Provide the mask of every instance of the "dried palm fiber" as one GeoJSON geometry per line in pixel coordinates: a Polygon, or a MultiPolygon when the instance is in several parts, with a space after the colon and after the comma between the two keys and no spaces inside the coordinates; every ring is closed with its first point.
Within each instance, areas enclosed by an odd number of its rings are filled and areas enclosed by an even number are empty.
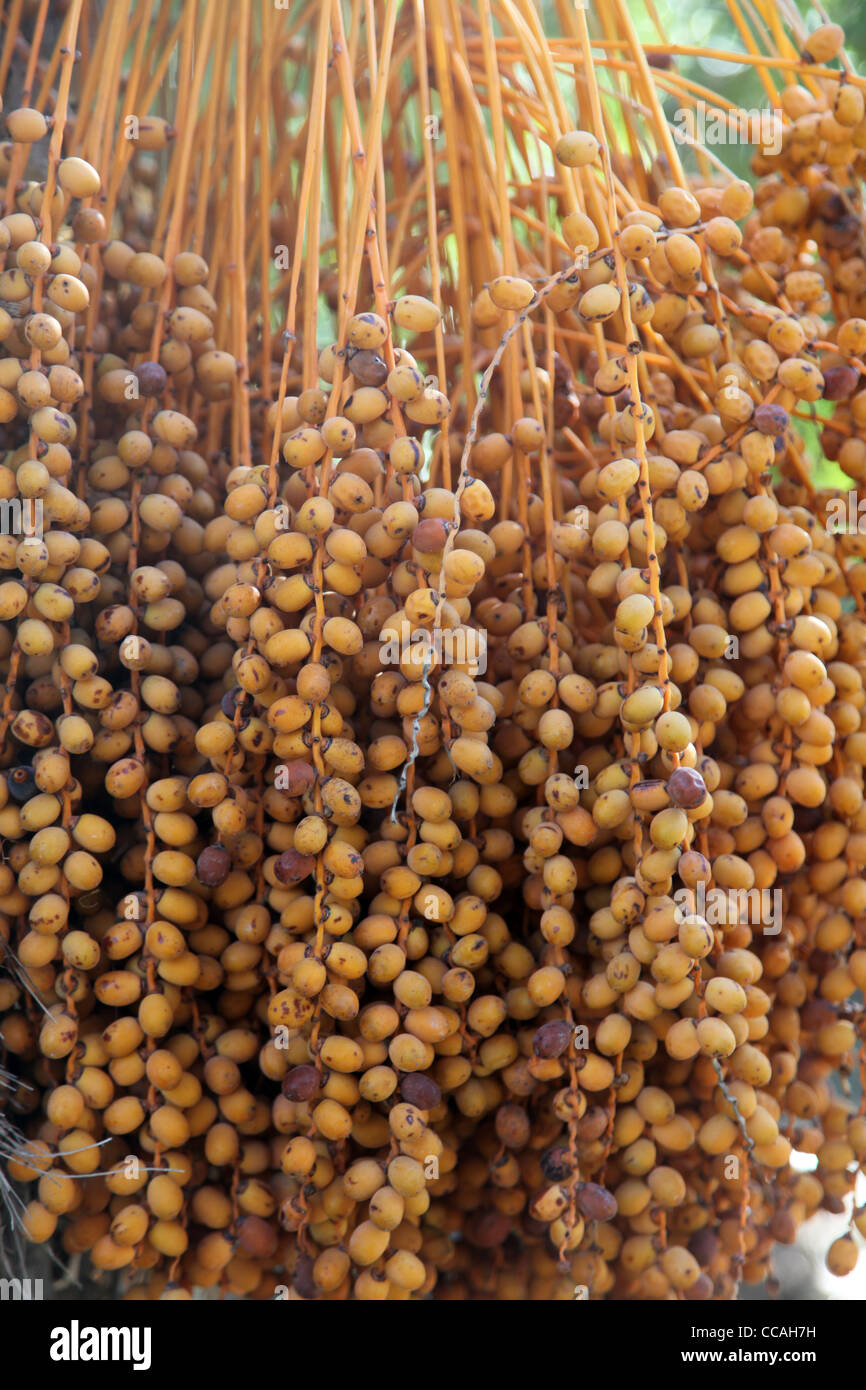
{"type": "Polygon", "coordinates": [[[13,1181],[33,1180],[23,1230],[119,1278],[126,1298],[182,1298],[204,1286],[247,1297],[398,1299],[726,1298],[770,1274],[772,1250],[820,1206],[841,1217],[829,1268],[842,1273],[857,1260],[851,1194],[866,1142],[844,1078],[859,1065],[863,963],[863,594],[860,535],[830,525],[845,489],[815,488],[796,421],[833,401],[822,448],[858,487],[861,481],[863,87],[830,23],[809,36],[792,6],[730,5],[743,53],[783,125],[781,148],[754,154],[755,190],[727,173],[715,150],[676,141],[660,102],[730,108],[681,72],[666,40],[642,47],[625,4],[556,9],[555,36],[532,4],[340,6],[113,4],[71,0],[57,43],[43,43],[47,4],[12,8],[0,51],[0,88],[24,41],[24,92],[4,149],[3,498],[44,502],[45,538],[3,537],[2,925],[34,992],[3,983],[4,1060],[30,1085],[28,1154],[8,1164],[13,1181]],[[791,1168],[792,1148],[818,1154],[815,1174],[791,1168]]]}

